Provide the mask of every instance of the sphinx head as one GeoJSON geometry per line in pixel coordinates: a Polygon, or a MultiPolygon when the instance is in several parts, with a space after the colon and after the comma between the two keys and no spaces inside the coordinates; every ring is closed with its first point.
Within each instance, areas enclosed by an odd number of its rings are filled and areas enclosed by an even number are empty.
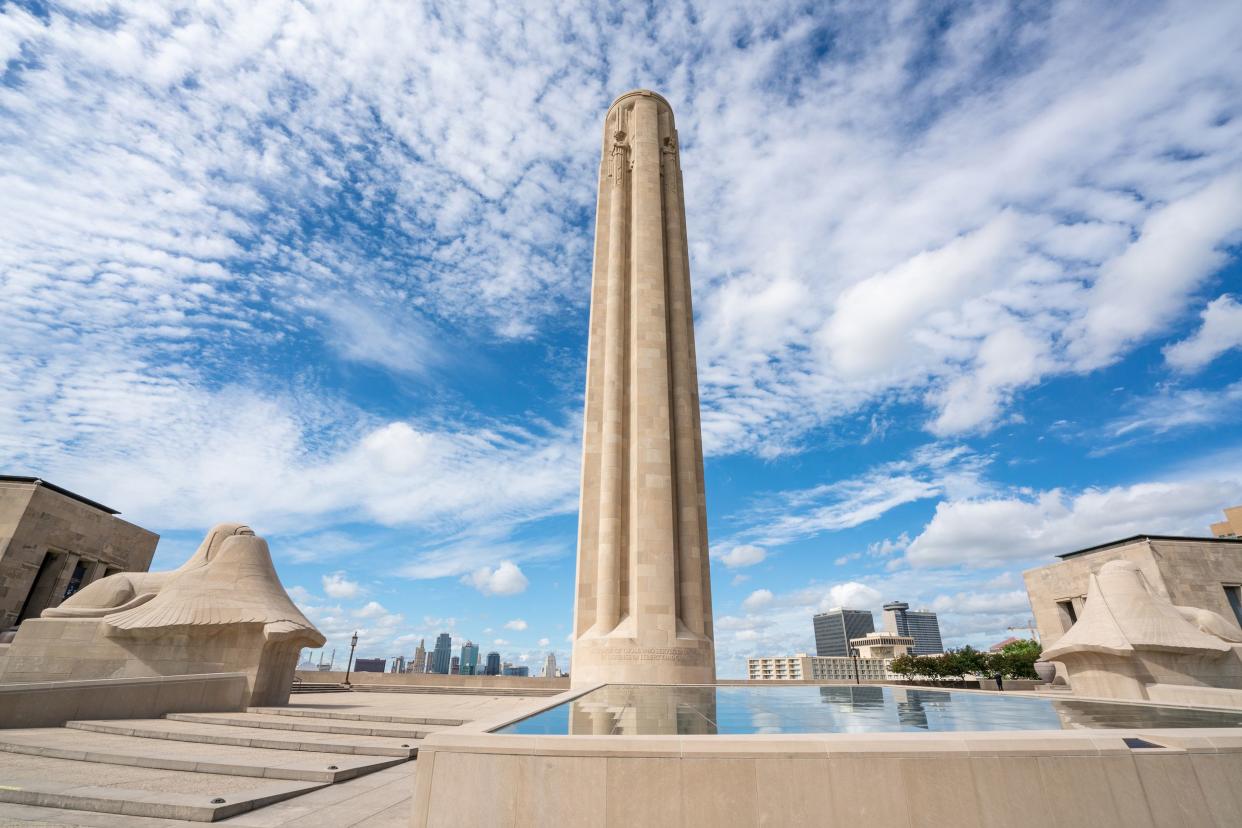
{"type": "Polygon", "coordinates": [[[254,532],[248,525],[237,523],[220,523],[211,528],[194,554],[180,569],[187,569],[197,567],[208,563],[214,559],[227,539],[237,536],[254,536],[254,532]]]}

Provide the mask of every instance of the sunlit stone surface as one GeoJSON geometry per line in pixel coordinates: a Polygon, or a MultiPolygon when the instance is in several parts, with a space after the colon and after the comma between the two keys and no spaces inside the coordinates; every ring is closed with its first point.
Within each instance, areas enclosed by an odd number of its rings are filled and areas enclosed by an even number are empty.
{"type": "Polygon", "coordinates": [[[693,683],[714,681],[715,675],[701,440],[685,218],[677,133],[670,104],[654,92],[636,91],[619,96],[606,115],[599,189],[588,359],[572,682],[693,683]]]}
{"type": "Polygon", "coordinates": [[[91,584],[60,606],[22,624],[13,642],[0,653],[0,682],[30,682],[152,677],[235,672],[247,674],[247,704],[280,704],[287,701],[299,649],[322,646],[325,639],[295,606],[279,581],[266,542],[242,524],[219,524],[210,531],[194,555],[178,570],[160,573],[118,573],[91,584]]]}
{"type": "Polygon", "coordinates": [[[1242,708],[1242,631],[1234,622],[1213,611],[1197,607],[1178,606],[1151,588],[1138,564],[1124,559],[1107,562],[1090,579],[1082,616],[1062,637],[1042,652],[1045,659],[1061,663],[1073,690],[1077,695],[1136,700],[1153,700],[1179,704],[1242,708]]]}

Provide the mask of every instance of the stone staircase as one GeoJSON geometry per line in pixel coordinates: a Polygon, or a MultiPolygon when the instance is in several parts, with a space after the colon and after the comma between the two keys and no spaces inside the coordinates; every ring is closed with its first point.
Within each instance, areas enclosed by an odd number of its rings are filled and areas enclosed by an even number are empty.
{"type": "Polygon", "coordinates": [[[350,692],[350,688],[337,683],[323,682],[308,682],[295,680],[291,688],[291,694],[312,693],[339,692],[350,692]]]}
{"type": "Polygon", "coordinates": [[[207,822],[222,819],[415,759],[419,741],[433,731],[462,724],[461,720],[341,713],[312,709],[252,708],[245,712],[169,714],[160,719],[70,721],[60,728],[0,729],[0,802],[148,817],[158,817],[207,822]]]}

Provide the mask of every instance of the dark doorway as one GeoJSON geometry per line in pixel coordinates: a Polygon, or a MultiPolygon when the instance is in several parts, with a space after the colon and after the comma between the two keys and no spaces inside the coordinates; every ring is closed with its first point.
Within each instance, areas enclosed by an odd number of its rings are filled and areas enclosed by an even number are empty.
{"type": "Polygon", "coordinates": [[[45,553],[18,617],[18,624],[30,617],[37,617],[51,602],[53,588],[62,568],[62,554],[50,551],[45,553]]]}

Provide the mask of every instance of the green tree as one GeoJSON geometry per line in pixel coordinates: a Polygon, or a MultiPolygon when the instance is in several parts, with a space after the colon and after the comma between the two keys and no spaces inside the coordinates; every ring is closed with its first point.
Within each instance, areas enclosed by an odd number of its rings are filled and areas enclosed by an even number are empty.
{"type": "Polygon", "coordinates": [[[963,676],[967,674],[976,675],[984,675],[988,669],[988,654],[977,650],[968,645],[953,653],[957,663],[957,667],[960,671],[959,675],[963,676]]]}
{"type": "Polygon", "coordinates": [[[916,674],[915,669],[916,666],[914,657],[907,654],[895,657],[892,661],[889,666],[890,671],[899,675],[909,678],[916,674]]]}
{"type": "Polygon", "coordinates": [[[1003,678],[1016,679],[1038,679],[1033,664],[1039,659],[1042,649],[1039,643],[1031,639],[1010,642],[998,652],[988,654],[988,670],[994,674],[999,673],[1003,678]]]}

